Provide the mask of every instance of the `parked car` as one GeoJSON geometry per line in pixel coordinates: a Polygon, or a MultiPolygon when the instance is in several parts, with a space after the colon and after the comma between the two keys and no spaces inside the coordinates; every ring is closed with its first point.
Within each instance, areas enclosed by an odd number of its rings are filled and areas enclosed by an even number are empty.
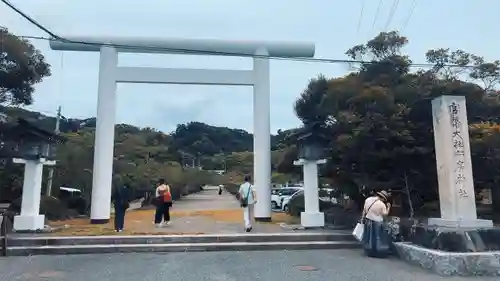
{"type": "Polygon", "coordinates": [[[279,190],[280,192],[281,188],[272,188],[271,191],[271,207],[272,209],[276,209],[278,208],[279,196],[279,190]]]}
{"type": "Polygon", "coordinates": [[[283,199],[281,206],[282,211],[287,212],[289,211],[289,202],[294,198],[303,194],[304,190],[305,189],[301,188],[297,190],[296,191],[296,192],[292,194],[293,195],[287,197],[283,199]]]}
{"type": "Polygon", "coordinates": [[[282,204],[285,199],[291,196],[296,192],[303,189],[302,187],[294,187],[290,188],[282,188],[273,192],[275,193],[271,195],[271,205],[272,209],[280,209],[282,208],[282,204]]]}

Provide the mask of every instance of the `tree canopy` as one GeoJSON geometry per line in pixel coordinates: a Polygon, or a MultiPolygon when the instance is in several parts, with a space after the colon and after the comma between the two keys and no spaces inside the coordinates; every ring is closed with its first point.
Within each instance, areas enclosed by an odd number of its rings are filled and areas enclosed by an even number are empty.
{"type": "Polygon", "coordinates": [[[414,196],[430,200],[437,198],[437,178],[430,100],[442,95],[458,95],[466,97],[473,155],[474,174],[477,188],[492,187],[492,183],[497,182],[498,174],[490,170],[500,165],[496,150],[500,143],[496,142],[500,109],[498,94],[495,89],[500,81],[499,61],[488,62],[482,57],[461,50],[439,49],[429,50],[426,55],[429,68],[412,64],[411,59],[402,50],[410,41],[396,31],[381,33],[365,44],[357,45],[346,51],[347,57],[364,62],[355,65],[357,70],[343,77],[327,78],[321,75],[312,80],[296,102],[295,109],[297,116],[305,123],[317,120],[335,120],[328,124],[330,139],[328,147],[330,160],[326,172],[331,177],[349,193],[356,195],[364,187],[398,190],[408,188],[414,196]]]}
{"type": "Polygon", "coordinates": [[[41,52],[32,45],[32,43],[9,32],[6,28],[0,27],[0,103],[4,104],[21,105],[30,105],[33,101],[32,95],[34,91],[34,85],[40,82],[46,77],[51,76],[50,66],[45,60],[45,58],[41,52]]]}

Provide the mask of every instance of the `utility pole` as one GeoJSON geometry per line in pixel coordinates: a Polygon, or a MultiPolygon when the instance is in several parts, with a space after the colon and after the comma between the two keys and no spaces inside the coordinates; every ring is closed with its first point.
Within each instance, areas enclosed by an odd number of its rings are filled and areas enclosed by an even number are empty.
{"type": "Polygon", "coordinates": [[[224,173],[228,172],[227,171],[227,157],[226,153],[223,153],[223,157],[224,173]]]}
{"type": "MultiPolygon", "coordinates": [[[[54,166],[50,166],[49,168],[49,172],[46,191],[46,196],[50,196],[51,195],[53,179],[54,171],[54,166]]],[[[59,106],[57,112],[57,114],[55,128],[54,132],[55,134],[59,134],[60,133],[60,129],[61,111],[61,106],[59,106]]],[[[49,148],[50,150],[50,145],[49,148]]]]}

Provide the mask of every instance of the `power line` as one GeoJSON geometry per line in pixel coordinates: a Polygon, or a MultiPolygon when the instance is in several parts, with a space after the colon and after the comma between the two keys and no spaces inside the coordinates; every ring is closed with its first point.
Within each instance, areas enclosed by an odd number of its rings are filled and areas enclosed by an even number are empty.
{"type": "Polygon", "coordinates": [[[379,0],[379,3],[378,3],[375,15],[372,26],[372,31],[375,27],[375,25],[377,21],[380,11],[383,1],[384,0],[379,0]]]}
{"type": "Polygon", "coordinates": [[[363,14],[365,5],[365,2],[366,4],[365,0],[360,0],[362,1],[360,14],[357,27],[357,34],[359,34],[360,29],[362,21],[363,14]]]}
{"type": "Polygon", "coordinates": [[[407,17],[404,22],[403,26],[401,30],[402,32],[405,29],[409,22],[414,12],[415,8],[417,4],[417,1],[415,0],[413,0],[412,7],[411,5],[410,11],[407,17]]]}
{"type": "Polygon", "coordinates": [[[393,3],[390,10],[388,18],[384,27],[384,31],[387,31],[388,28],[391,23],[396,11],[399,4],[399,0],[393,0],[393,3]]]}
{"type": "MultiPolygon", "coordinates": [[[[374,61],[353,60],[345,59],[312,58],[288,58],[267,56],[249,55],[244,54],[232,53],[209,51],[204,51],[203,54],[212,55],[234,56],[239,57],[259,57],[277,60],[298,61],[302,62],[325,63],[332,63],[355,64],[375,64],[379,62],[374,61]]],[[[187,52],[184,52],[183,49],[178,49],[154,47],[148,47],[129,45],[107,44],[108,43],[99,44],[101,43],[83,42],[81,43],[72,41],[71,43],[85,44],[97,46],[107,46],[128,49],[149,50],[153,51],[176,52],[188,53],[188,52],[195,53],[201,53],[193,50],[186,50],[187,52]]],[[[19,38],[37,40],[52,41],[56,41],[60,42],[60,40],[55,39],[46,37],[21,35],[19,38]]],[[[408,66],[412,67],[423,68],[427,68],[434,67],[434,64],[426,63],[412,63],[408,66]]],[[[447,64],[442,67],[474,67],[476,66],[470,65],[465,66],[461,65],[447,64]]]]}
{"type": "MultiPolygon", "coordinates": [[[[358,60],[319,58],[293,58],[244,54],[240,53],[236,53],[187,49],[139,46],[107,43],[99,43],[78,41],[67,39],[58,35],[57,34],[36,21],[16,7],[7,0],[0,0],[1,1],[21,16],[52,37],[50,38],[39,36],[17,36],[20,38],[37,40],[56,41],[66,43],[78,44],[96,46],[106,46],[124,49],[174,53],[189,54],[200,54],[211,55],[258,58],[263,58],[275,60],[298,61],[303,62],[326,63],[358,64],[368,64],[377,63],[377,62],[358,60]]],[[[425,63],[411,63],[409,67],[428,68],[433,67],[435,64],[425,63]]],[[[447,67],[465,67],[460,65],[444,65],[447,67]]],[[[399,0],[395,0],[396,5],[392,5],[397,7],[399,0]]],[[[391,9],[392,13],[393,15],[396,9],[391,9]]],[[[473,66],[465,66],[468,67],[475,67],[473,66]]]]}

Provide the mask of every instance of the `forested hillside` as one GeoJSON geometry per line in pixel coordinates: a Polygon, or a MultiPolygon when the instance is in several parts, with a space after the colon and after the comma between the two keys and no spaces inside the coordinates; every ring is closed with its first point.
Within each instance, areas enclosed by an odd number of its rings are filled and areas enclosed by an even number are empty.
{"type": "MultiPolygon", "coordinates": [[[[225,170],[230,172],[232,180],[237,181],[245,173],[251,173],[253,169],[253,135],[243,130],[212,126],[198,122],[192,122],[187,124],[180,124],[175,131],[169,134],[150,128],[140,128],[125,124],[118,124],[115,129],[115,161],[114,166],[115,174],[119,175],[120,181],[125,181],[137,189],[144,189],[151,188],[155,180],[161,177],[167,178],[170,182],[186,184],[191,183],[201,184],[208,183],[216,183],[226,180],[209,171],[214,170],[225,170]]],[[[94,137],[95,127],[95,118],[81,119],[72,119],[63,117],[60,121],[60,134],[68,139],[66,143],[58,146],[57,153],[58,162],[54,176],[54,186],[67,186],[87,190],[91,188],[94,137]]],[[[2,107],[0,109],[7,117],[7,122],[14,122],[20,117],[27,119],[42,128],[52,131],[56,123],[56,118],[39,113],[14,107],[2,107]]],[[[22,183],[22,167],[7,163],[0,175],[1,184],[20,191],[22,183]]],[[[277,136],[273,136],[273,147],[281,148],[285,146],[285,133],[281,132],[277,136]]],[[[273,162],[275,169],[282,159],[283,151],[279,149],[273,152],[273,162]]],[[[4,192],[4,197],[10,192],[4,192]]],[[[16,197],[18,192],[13,192],[16,197]]]]}

